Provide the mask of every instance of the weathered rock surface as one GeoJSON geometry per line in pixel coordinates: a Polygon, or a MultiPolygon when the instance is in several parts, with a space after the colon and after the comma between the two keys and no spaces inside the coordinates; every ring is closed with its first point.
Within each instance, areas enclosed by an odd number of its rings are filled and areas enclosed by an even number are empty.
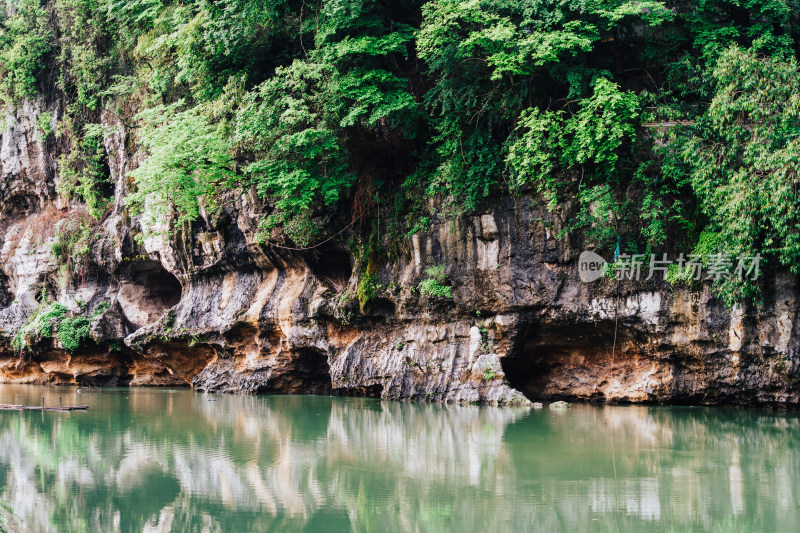
{"type": "Polygon", "coordinates": [[[126,175],[139,159],[128,151],[125,131],[109,117],[105,119],[111,132],[105,144],[116,195],[107,214],[94,230],[96,236],[89,258],[68,282],[58,283],[60,266],[51,252],[56,222],[83,214],[82,205],[67,202],[56,194],[57,167],[53,156],[34,128],[41,102],[8,113],[0,151],[0,328],[5,332],[0,350],[1,382],[156,385],[188,384],[199,390],[260,393],[335,393],[437,401],[500,403],[581,399],[618,401],[797,405],[800,401],[798,335],[793,326],[797,312],[798,279],[784,272],[767,272],[763,308],[727,310],[706,285],[696,290],[671,288],[663,283],[600,281],[582,284],[576,271],[581,235],[557,237],[564,222],[546,210],[536,198],[502,199],[481,215],[439,221],[395,246],[379,263],[375,295],[362,311],[355,296],[363,265],[335,240],[311,251],[299,251],[257,244],[254,238],[263,207],[252,192],[227,199],[223,213],[197,220],[190,235],[150,237],[139,245],[133,237],[143,228],[125,213],[126,175]],[[43,287],[47,297],[78,313],[107,302],[108,308],[93,317],[92,340],[71,354],[52,339],[21,355],[10,348],[10,339],[37,306],[43,287]],[[414,290],[432,265],[444,265],[453,299],[428,298],[414,290]]]}

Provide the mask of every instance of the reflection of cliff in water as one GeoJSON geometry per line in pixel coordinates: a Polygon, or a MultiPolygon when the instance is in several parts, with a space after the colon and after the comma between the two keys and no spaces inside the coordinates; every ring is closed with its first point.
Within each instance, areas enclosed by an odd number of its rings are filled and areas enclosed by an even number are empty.
{"type": "Polygon", "coordinates": [[[128,390],[81,397],[95,403],[88,413],[65,415],[18,413],[1,418],[0,428],[1,495],[33,531],[165,531],[176,530],[219,531],[320,530],[413,531],[448,530],[479,531],[525,530],[530,531],[637,531],[665,521],[682,530],[692,526],[705,530],[717,525],[787,530],[800,521],[798,418],[794,415],[720,410],[631,407],[577,407],[564,413],[473,407],[443,407],[317,397],[214,397],[186,392],[128,390]]]}

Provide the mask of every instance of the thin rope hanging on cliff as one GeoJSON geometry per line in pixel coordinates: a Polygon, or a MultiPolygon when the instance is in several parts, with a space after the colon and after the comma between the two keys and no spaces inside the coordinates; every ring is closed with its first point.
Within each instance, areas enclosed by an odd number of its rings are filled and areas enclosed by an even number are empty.
{"type": "MultiPolygon", "coordinates": [[[[617,336],[618,320],[618,311],[619,289],[619,285],[620,281],[617,277],[616,292],[614,299],[615,309],[614,308],[615,321],[614,334],[613,338],[612,353],[612,357],[611,362],[613,367],[615,359],[615,352],[617,336]]],[[[621,239],[619,235],[617,235],[617,241],[615,251],[614,250],[613,262],[616,263],[619,257],[620,253],[620,243],[621,239]]]]}
{"type": "Polygon", "coordinates": [[[615,307],[615,323],[613,340],[612,349],[612,356],[611,363],[613,368],[615,360],[615,351],[617,339],[618,323],[618,311],[619,289],[619,279],[617,279],[616,292],[614,299],[615,307]]]}
{"type": "Polygon", "coordinates": [[[306,247],[290,247],[284,246],[269,242],[264,243],[270,246],[282,249],[296,251],[306,251],[314,249],[319,247],[329,242],[343,233],[352,227],[352,223],[347,226],[337,233],[322,241],[314,245],[306,247]]]}

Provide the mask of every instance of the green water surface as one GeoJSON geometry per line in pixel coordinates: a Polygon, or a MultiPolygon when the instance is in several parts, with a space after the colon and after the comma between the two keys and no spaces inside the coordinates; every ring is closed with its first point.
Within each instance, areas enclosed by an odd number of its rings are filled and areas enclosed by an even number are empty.
{"type": "Polygon", "coordinates": [[[184,390],[120,389],[78,394],[74,388],[1,385],[0,403],[49,404],[89,404],[88,412],[0,412],[0,496],[13,511],[10,529],[68,532],[156,531],[471,532],[667,532],[706,531],[791,532],[800,530],[800,418],[793,412],[699,408],[577,405],[566,411],[395,403],[364,399],[293,396],[252,397],[202,394],[184,390]]]}

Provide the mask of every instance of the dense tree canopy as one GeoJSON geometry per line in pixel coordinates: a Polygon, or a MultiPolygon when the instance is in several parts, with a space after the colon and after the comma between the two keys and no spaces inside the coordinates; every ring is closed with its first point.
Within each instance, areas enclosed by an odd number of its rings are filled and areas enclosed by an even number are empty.
{"type": "MultiPolygon", "coordinates": [[[[273,209],[261,223],[265,240],[279,228],[297,245],[319,238],[331,214],[345,218],[361,236],[390,228],[406,235],[434,216],[446,217],[480,209],[500,195],[536,190],[545,196],[551,209],[570,209],[571,229],[580,229],[602,249],[640,252],[666,248],[690,252],[713,241],[733,254],[757,254],[800,273],[800,236],[798,232],[798,148],[800,19],[797,0],[660,1],[652,0],[323,0],[317,3],[298,0],[6,0],[0,19],[0,95],[10,106],[40,93],[66,102],[51,133],[60,161],[60,192],[87,203],[93,216],[102,218],[109,192],[102,142],[101,112],[111,112],[133,129],[145,163],[132,173],[134,189],[127,203],[135,210],[173,217],[173,228],[190,223],[227,191],[256,190],[273,209]],[[436,198],[437,211],[429,213],[430,197],[436,198]],[[373,221],[391,220],[380,230],[373,221]]],[[[740,289],[729,284],[722,288],[733,298],[740,289]]]]}

